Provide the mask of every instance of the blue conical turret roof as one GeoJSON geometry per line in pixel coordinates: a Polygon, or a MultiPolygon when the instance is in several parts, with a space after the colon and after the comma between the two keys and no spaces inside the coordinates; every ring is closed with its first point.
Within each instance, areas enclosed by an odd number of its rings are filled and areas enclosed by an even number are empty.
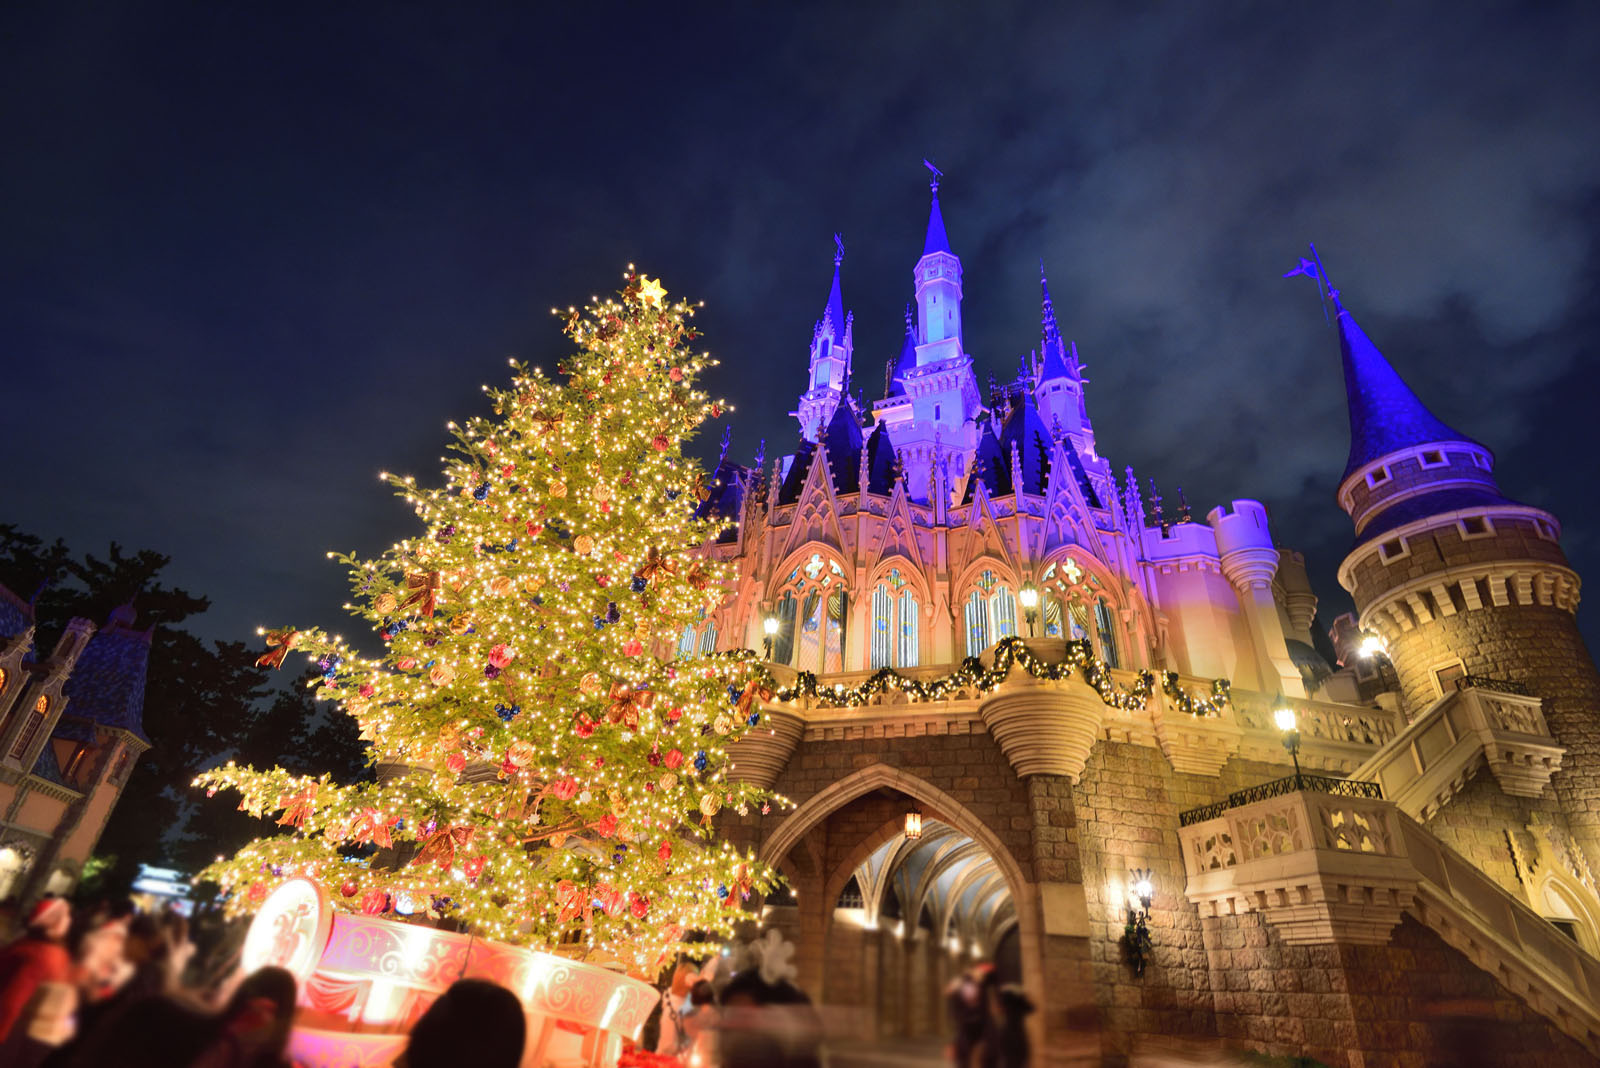
{"type": "Polygon", "coordinates": [[[1442,422],[1416,396],[1334,295],[1350,422],[1351,442],[1347,465],[1342,480],[1364,466],[1388,454],[1429,443],[1454,441],[1478,444],[1442,422]]]}

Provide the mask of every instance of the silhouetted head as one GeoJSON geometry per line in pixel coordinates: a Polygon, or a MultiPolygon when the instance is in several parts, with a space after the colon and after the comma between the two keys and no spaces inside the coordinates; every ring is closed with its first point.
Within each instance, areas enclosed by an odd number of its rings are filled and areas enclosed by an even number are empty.
{"type": "Polygon", "coordinates": [[[477,979],[463,979],[457,981],[438,998],[415,1024],[402,1062],[405,1068],[460,1068],[466,1043],[471,1046],[471,1062],[480,1068],[516,1068],[522,1060],[526,1038],[526,1021],[522,1004],[514,994],[497,984],[477,979]]]}

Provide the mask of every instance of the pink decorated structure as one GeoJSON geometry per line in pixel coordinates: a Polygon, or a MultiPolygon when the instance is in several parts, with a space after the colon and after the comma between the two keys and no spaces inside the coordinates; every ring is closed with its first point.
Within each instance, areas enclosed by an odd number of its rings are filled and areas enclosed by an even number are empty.
{"type": "Polygon", "coordinates": [[[306,1068],[375,1068],[390,1065],[404,1049],[410,1028],[435,999],[458,978],[481,978],[508,988],[522,1000],[528,1016],[528,1043],[522,1065],[596,1068],[617,1063],[624,1038],[634,1037],[656,1004],[658,994],[650,985],[602,967],[456,933],[367,916],[335,912],[324,890],[312,881],[294,878],[271,893],[251,925],[241,960],[246,972],[268,964],[291,970],[300,984],[299,1008],[289,1055],[306,1068]]]}

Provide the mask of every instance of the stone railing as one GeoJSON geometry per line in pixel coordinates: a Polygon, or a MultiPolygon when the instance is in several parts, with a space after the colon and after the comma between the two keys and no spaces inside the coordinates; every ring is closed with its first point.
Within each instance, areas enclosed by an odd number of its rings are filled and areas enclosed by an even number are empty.
{"type": "Polygon", "coordinates": [[[1383,944],[1407,912],[1570,1036],[1600,1055],[1600,962],[1388,801],[1301,791],[1236,805],[1213,818],[1194,821],[1179,831],[1187,878],[1185,894],[1207,917],[1259,911],[1287,944],[1383,944]]]}
{"type": "Polygon", "coordinates": [[[1487,765],[1504,792],[1513,796],[1540,797],[1554,772],[1559,770],[1565,751],[1550,734],[1538,698],[1465,687],[1435,702],[1352,773],[1352,777],[1377,780],[1387,796],[1408,815],[1426,821],[1465,784],[1479,768],[1487,765]]]}
{"type": "Polygon", "coordinates": [[[1185,893],[1205,917],[1261,911],[1288,944],[1331,943],[1383,944],[1412,901],[1417,875],[1406,859],[1398,810],[1379,798],[1342,796],[1307,790],[1287,793],[1232,807],[1218,817],[1194,822],[1179,830],[1188,880],[1185,893]]]}
{"type": "Polygon", "coordinates": [[[1256,692],[1235,690],[1233,702],[1244,734],[1240,753],[1248,758],[1279,762],[1283,761],[1282,734],[1275,725],[1274,710],[1286,706],[1294,709],[1301,738],[1300,761],[1307,767],[1348,775],[1400,732],[1404,723],[1397,714],[1383,709],[1296,698],[1278,698],[1256,692]]]}
{"type": "Polygon", "coordinates": [[[1447,847],[1414,820],[1401,816],[1400,824],[1406,855],[1420,877],[1411,910],[1413,915],[1566,1033],[1600,1056],[1600,962],[1460,855],[1447,847]]]}

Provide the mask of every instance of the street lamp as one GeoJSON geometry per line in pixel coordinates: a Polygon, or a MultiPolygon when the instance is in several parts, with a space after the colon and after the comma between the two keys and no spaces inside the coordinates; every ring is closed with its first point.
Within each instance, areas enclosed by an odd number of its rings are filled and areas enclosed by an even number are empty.
{"type": "Polygon", "coordinates": [[[764,658],[770,661],[772,657],[773,640],[779,628],[779,622],[775,615],[769,615],[764,618],[762,625],[764,634],[764,658]]]}
{"type": "Polygon", "coordinates": [[[1297,727],[1296,711],[1290,706],[1281,704],[1273,713],[1275,725],[1283,734],[1283,744],[1290,754],[1294,763],[1296,788],[1303,789],[1302,773],[1298,760],[1298,754],[1300,747],[1300,733],[1297,727]]]}
{"type": "Polygon", "coordinates": [[[1039,600],[1039,589],[1030,581],[1024,584],[1019,593],[1019,599],[1023,608],[1029,631],[1029,637],[1035,636],[1035,626],[1037,619],[1037,611],[1039,600]]]}
{"type": "Polygon", "coordinates": [[[1129,873],[1132,879],[1129,888],[1131,895],[1138,900],[1139,908],[1130,905],[1122,942],[1126,956],[1136,978],[1142,977],[1153,946],[1148,924],[1150,908],[1153,898],[1152,869],[1131,869],[1129,873]]]}

